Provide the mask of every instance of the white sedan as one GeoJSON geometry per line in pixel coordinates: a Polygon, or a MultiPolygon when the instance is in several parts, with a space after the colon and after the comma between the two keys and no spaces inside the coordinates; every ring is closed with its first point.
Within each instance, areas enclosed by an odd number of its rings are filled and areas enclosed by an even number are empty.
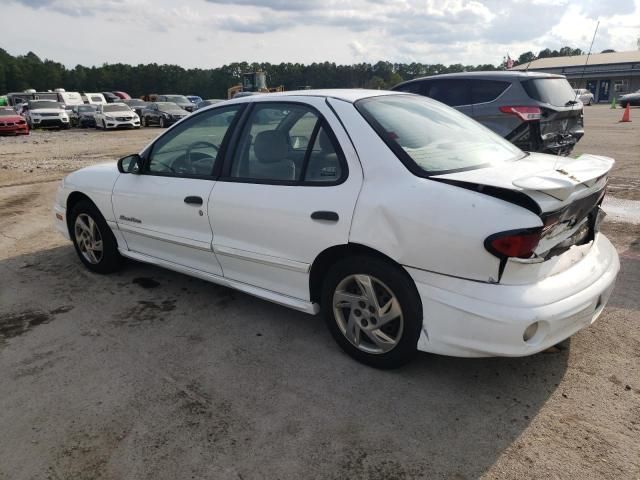
{"type": "Polygon", "coordinates": [[[575,91],[577,99],[585,105],[592,105],[594,100],[594,95],[590,90],[586,89],[576,89],[573,91],[575,91]]]}
{"type": "Polygon", "coordinates": [[[140,119],[136,112],[127,105],[123,103],[112,103],[110,104],[98,104],[94,115],[96,128],[101,129],[136,128],[140,128],[140,119]]]}
{"type": "Polygon", "coordinates": [[[362,90],[325,90],[244,97],[200,110],[170,128],[140,152],[113,163],[84,168],[65,177],[54,202],[57,228],[73,242],[81,261],[93,272],[110,273],[121,267],[124,257],[154,264],[236,289],[313,315],[321,311],[336,342],[355,359],[380,368],[396,367],[410,360],[417,350],[455,356],[524,356],[544,350],[590,325],[602,313],[620,268],[616,250],[599,229],[602,200],[613,159],[590,155],[573,158],[525,153],[458,111],[424,97],[400,93],[362,90]]]}

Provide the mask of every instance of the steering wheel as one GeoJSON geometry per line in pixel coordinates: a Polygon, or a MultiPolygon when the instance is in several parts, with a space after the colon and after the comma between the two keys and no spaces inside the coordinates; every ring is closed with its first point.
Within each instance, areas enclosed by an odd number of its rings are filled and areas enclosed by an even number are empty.
{"type": "Polygon", "coordinates": [[[219,152],[220,148],[219,146],[209,142],[205,141],[198,141],[191,144],[187,149],[185,155],[185,162],[186,166],[192,173],[196,173],[192,163],[191,156],[192,150],[198,148],[209,147],[213,148],[217,152],[219,152]]]}

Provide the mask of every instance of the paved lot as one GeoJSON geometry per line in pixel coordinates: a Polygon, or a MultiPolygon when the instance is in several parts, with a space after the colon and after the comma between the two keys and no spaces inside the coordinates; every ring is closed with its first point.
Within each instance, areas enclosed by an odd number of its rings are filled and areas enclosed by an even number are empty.
{"type": "MultiPolygon", "coordinates": [[[[606,221],[603,228],[621,254],[622,271],[610,304],[594,326],[577,334],[558,351],[520,359],[473,360],[421,355],[414,363],[398,371],[377,371],[357,364],[338,349],[320,320],[236,292],[154,267],[133,263],[117,275],[96,276],[83,269],[71,246],[53,231],[50,210],[56,184],[49,181],[79,166],[137,151],[160,131],[152,128],[133,132],[38,132],[25,139],[0,139],[0,479],[276,479],[413,479],[531,478],[640,479],[640,225],[626,222],[624,215],[606,221]]],[[[599,106],[586,109],[587,135],[576,150],[609,155],[618,159],[611,183],[611,195],[626,201],[640,200],[640,109],[633,109],[634,124],[617,124],[621,111],[599,106]]]]}

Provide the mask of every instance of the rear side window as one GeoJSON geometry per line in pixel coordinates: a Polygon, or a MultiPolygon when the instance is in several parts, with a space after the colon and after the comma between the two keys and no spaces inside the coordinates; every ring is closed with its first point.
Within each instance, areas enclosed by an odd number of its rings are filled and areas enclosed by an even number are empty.
{"type": "Polygon", "coordinates": [[[425,98],[406,95],[385,95],[358,100],[355,105],[358,110],[381,138],[406,166],[415,174],[419,176],[435,175],[478,168],[502,162],[515,160],[524,156],[523,152],[509,142],[460,112],[425,98]]]}
{"type": "Polygon", "coordinates": [[[476,80],[473,82],[472,93],[473,104],[492,102],[497,98],[510,86],[509,82],[489,80],[476,80]]]}
{"type": "Polygon", "coordinates": [[[575,93],[568,81],[564,78],[540,78],[523,81],[522,84],[529,97],[535,100],[555,106],[567,106],[570,102],[575,100],[575,93]]]}

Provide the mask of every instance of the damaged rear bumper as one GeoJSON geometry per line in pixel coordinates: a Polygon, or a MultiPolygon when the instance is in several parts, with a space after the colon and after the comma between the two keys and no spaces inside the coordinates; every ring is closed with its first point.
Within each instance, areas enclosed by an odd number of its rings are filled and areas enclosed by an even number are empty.
{"type": "Polygon", "coordinates": [[[407,268],[415,282],[423,304],[423,328],[418,343],[418,349],[426,352],[463,357],[510,356],[525,356],[539,352],[564,340],[595,321],[608,301],[620,267],[616,250],[605,236],[598,234],[589,252],[568,269],[531,284],[509,285],[483,283],[460,279],[415,269],[407,268]],[[527,328],[528,334],[535,333],[525,340],[527,328]]]}

